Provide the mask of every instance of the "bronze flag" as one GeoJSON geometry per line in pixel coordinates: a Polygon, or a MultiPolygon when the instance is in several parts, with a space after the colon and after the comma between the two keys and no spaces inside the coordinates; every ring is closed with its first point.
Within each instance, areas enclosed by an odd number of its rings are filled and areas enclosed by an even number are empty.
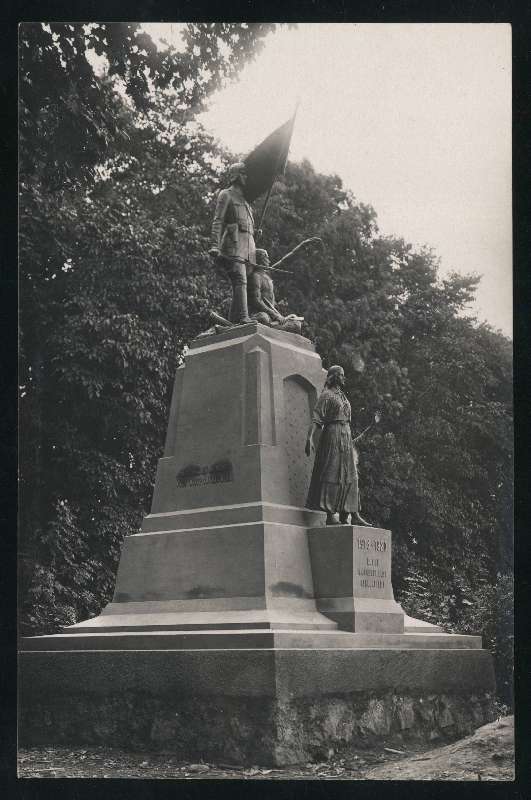
{"type": "Polygon", "coordinates": [[[263,140],[244,160],[246,166],[247,178],[244,192],[247,202],[251,203],[257,198],[270,190],[277,176],[283,174],[286,166],[296,113],[292,117],[263,140]]]}

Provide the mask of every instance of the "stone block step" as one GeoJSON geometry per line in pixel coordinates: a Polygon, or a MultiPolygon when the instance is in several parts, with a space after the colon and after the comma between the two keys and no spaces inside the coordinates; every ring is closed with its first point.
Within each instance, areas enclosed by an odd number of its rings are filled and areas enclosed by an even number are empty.
{"type": "Polygon", "coordinates": [[[262,649],[431,649],[481,649],[481,637],[466,635],[430,633],[426,634],[400,634],[354,633],[335,631],[270,630],[258,629],[235,630],[215,630],[110,632],[59,634],[49,636],[27,637],[22,640],[22,646],[25,651],[114,650],[131,650],[262,649]]]}

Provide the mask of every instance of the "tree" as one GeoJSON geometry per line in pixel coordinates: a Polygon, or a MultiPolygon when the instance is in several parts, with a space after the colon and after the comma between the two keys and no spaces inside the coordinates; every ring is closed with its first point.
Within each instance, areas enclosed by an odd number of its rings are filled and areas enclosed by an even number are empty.
{"type": "Polygon", "coordinates": [[[92,180],[95,168],[105,159],[109,146],[127,136],[114,112],[113,89],[121,87],[136,110],[147,112],[153,103],[156,91],[169,90],[176,111],[187,121],[202,109],[207,96],[237,74],[245,62],[260,50],[263,38],[277,26],[270,23],[188,23],[183,26],[184,49],[178,52],[171,45],[159,50],[138,23],[49,23],[23,23],[20,27],[20,172],[22,187],[35,180],[48,188],[63,190],[69,185],[92,180]],[[102,81],[93,69],[94,55],[104,59],[110,81],[102,81]]]}
{"type": "Polygon", "coordinates": [[[379,236],[374,211],[345,193],[338,178],[316,175],[308,163],[289,166],[286,181],[271,201],[271,211],[264,237],[273,240],[273,259],[293,246],[298,239],[314,234],[322,236],[326,248],[299,259],[291,268],[292,276],[278,278],[280,297],[284,291],[288,306],[304,314],[310,335],[327,365],[339,362],[345,369],[350,387],[355,423],[360,429],[370,422],[375,409],[383,413],[383,421],[362,447],[368,513],[407,536],[407,528],[417,532],[428,527],[419,547],[445,536],[481,533],[483,547],[489,547],[489,557],[505,570],[511,562],[510,494],[512,463],[511,347],[504,337],[464,315],[474,295],[478,277],[453,275],[442,281],[438,279],[438,262],[432,251],[415,252],[405,241],[379,236]],[[496,550],[501,541],[503,553],[496,550]]]}
{"type": "Polygon", "coordinates": [[[22,349],[30,352],[22,399],[22,491],[24,500],[21,519],[26,570],[26,625],[43,630],[95,613],[111,593],[122,538],[138,527],[140,516],[148,511],[154,472],[166,421],[172,377],[185,343],[200,331],[209,295],[223,297],[225,287],[219,283],[210,291],[207,228],[215,173],[207,158],[216,153],[213,143],[200,131],[175,134],[171,142],[160,141],[152,127],[135,128],[131,123],[127,165],[117,158],[109,175],[85,192],[65,192],[35,206],[24,227],[21,267],[26,273],[22,349]],[[41,261],[41,280],[34,280],[31,270],[41,261]]]}
{"type": "MultiPolygon", "coordinates": [[[[223,154],[190,118],[208,93],[250,57],[271,25],[230,24],[186,25],[184,53],[158,52],[136,25],[24,25],[21,30],[21,197],[20,201],[21,393],[21,599],[23,630],[46,631],[95,613],[111,593],[121,540],[136,526],[148,503],[173,372],[184,343],[199,331],[209,285],[204,231],[218,163],[223,164],[223,154]],[[91,47],[108,58],[110,78],[96,76],[88,57],[91,47]],[[121,78],[134,104],[122,99],[113,75],[121,78]]],[[[223,298],[222,286],[213,292],[223,298]]]]}

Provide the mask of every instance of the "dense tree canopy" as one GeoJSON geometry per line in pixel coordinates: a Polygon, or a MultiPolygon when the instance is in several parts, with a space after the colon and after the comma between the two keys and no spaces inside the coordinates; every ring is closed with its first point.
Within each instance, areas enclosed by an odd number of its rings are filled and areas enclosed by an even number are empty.
{"type": "Polygon", "coordinates": [[[270,23],[186,23],[183,33],[183,49],[178,51],[172,45],[160,50],[138,23],[88,24],[42,23],[23,23],[20,27],[20,169],[22,182],[36,178],[46,185],[58,189],[92,177],[94,168],[104,159],[108,149],[114,142],[127,147],[127,131],[114,103],[113,90],[121,87],[137,110],[148,111],[153,102],[153,90],[169,90],[175,112],[183,119],[189,119],[202,108],[207,95],[235,76],[247,60],[260,49],[263,37],[276,27],[270,23]],[[102,81],[94,69],[94,57],[103,58],[110,81],[102,81]]]}
{"type": "MultiPolygon", "coordinates": [[[[184,52],[156,51],[135,26],[32,26],[23,27],[22,115],[20,272],[21,282],[21,551],[22,559],[21,604],[23,631],[49,631],[98,612],[111,595],[122,538],[136,528],[149,505],[156,465],[164,438],[173,373],[187,343],[207,326],[207,308],[222,310],[230,292],[227,281],[215,274],[206,254],[214,193],[228,157],[192,118],[209,91],[243,64],[267,26],[188,26],[184,52]],[[110,75],[99,79],[86,57],[90,47],[107,55],[110,75]],[[47,68],[62,77],[46,94],[47,68]],[[124,82],[133,104],[118,91],[113,74],[124,82]]],[[[317,174],[309,163],[291,164],[272,196],[261,242],[275,261],[305,237],[320,235],[325,247],[303,251],[276,285],[285,308],[305,316],[305,333],[314,341],[325,365],[344,365],[356,430],[364,429],[379,409],[382,419],[359,447],[363,516],[393,530],[394,590],[408,612],[452,629],[482,631],[498,657],[502,697],[510,699],[509,636],[496,631],[495,605],[510,618],[512,554],[512,390],[510,341],[466,315],[478,278],[455,275],[440,280],[435,254],[379,234],[375,211],[352,196],[337,177],[317,174]]]]}

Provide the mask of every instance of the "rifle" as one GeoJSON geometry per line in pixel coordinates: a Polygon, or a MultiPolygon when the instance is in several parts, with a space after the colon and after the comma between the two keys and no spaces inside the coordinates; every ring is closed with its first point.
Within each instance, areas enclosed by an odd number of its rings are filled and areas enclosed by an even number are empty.
{"type": "Polygon", "coordinates": [[[263,267],[263,265],[259,265],[247,259],[240,258],[235,256],[228,256],[220,253],[217,257],[221,260],[232,262],[240,263],[254,267],[270,270],[286,274],[293,274],[287,270],[278,269],[274,266],[263,267]]]}
{"type": "Polygon", "coordinates": [[[353,437],[353,442],[355,443],[359,441],[372,427],[380,421],[381,417],[380,413],[376,412],[374,416],[374,421],[367,426],[362,432],[355,437],[353,437]]]}
{"type": "Polygon", "coordinates": [[[282,264],[287,260],[291,258],[299,249],[308,244],[314,242],[319,242],[324,250],[324,245],[322,239],[319,237],[311,237],[306,239],[301,242],[272,266],[268,268],[280,271],[284,270],[278,270],[278,265],[282,264]]]}
{"type": "Polygon", "coordinates": [[[247,259],[240,258],[236,256],[228,256],[220,253],[217,257],[221,260],[240,263],[264,269],[268,271],[273,271],[285,274],[293,274],[290,271],[279,269],[279,265],[282,264],[294,256],[297,251],[308,244],[318,241],[324,250],[324,244],[321,238],[316,236],[305,239],[273,265],[265,267],[252,262],[247,259]]]}

